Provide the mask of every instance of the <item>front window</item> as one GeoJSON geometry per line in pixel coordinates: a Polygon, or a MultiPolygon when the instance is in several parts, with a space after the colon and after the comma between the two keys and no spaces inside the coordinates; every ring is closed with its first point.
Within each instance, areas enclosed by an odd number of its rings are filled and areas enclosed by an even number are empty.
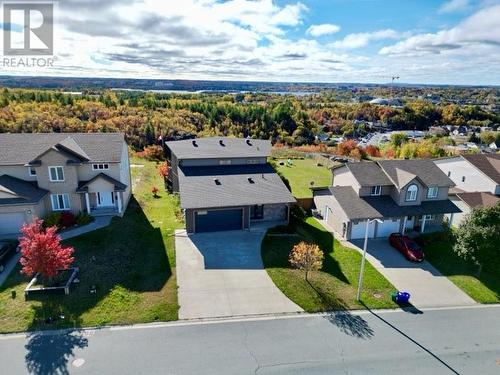
{"type": "Polygon", "coordinates": [[[414,184],[409,186],[406,192],[406,201],[416,201],[418,192],[418,187],[414,184]]]}
{"type": "Polygon", "coordinates": [[[109,168],[109,164],[105,163],[101,163],[103,164],[93,164],[92,166],[93,170],[108,170],[109,168]]]}
{"type": "Polygon", "coordinates": [[[55,182],[59,182],[64,181],[64,174],[63,167],[61,166],[50,166],[49,169],[49,175],[50,181],[55,182]]]}
{"type": "Polygon", "coordinates": [[[36,176],[36,171],[34,167],[30,167],[28,168],[29,170],[29,176],[36,176]]]}
{"type": "Polygon", "coordinates": [[[55,211],[60,211],[67,210],[70,208],[69,195],[67,194],[53,194],[51,195],[52,209],[55,211]]]}
{"type": "Polygon", "coordinates": [[[264,206],[262,205],[255,205],[251,207],[251,219],[256,220],[263,219],[264,210],[263,209],[264,206]]]}
{"type": "Polygon", "coordinates": [[[377,196],[381,195],[381,186],[372,186],[371,189],[371,195],[373,196],[377,196]]]}
{"type": "Polygon", "coordinates": [[[428,190],[427,194],[427,198],[436,198],[438,195],[438,187],[429,187],[428,190]]]}
{"type": "Polygon", "coordinates": [[[431,220],[429,221],[435,220],[435,215],[425,215],[425,220],[427,221],[431,220]]]}

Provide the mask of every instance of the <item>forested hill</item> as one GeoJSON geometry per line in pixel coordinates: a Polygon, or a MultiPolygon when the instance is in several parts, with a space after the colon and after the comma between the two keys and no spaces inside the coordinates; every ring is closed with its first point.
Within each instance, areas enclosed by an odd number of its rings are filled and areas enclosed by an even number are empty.
{"type": "Polygon", "coordinates": [[[121,131],[126,133],[129,142],[136,150],[153,143],[160,134],[169,137],[188,135],[204,136],[223,135],[279,140],[284,143],[299,145],[312,143],[316,134],[322,131],[350,136],[354,131],[361,131],[358,121],[379,122],[389,124],[392,128],[424,130],[434,125],[499,126],[500,115],[493,110],[499,99],[496,90],[480,91],[490,106],[446,104],[434,104],[426,100],[404,100],[402,106],[397,107],[342,102],[332,93],[303,96],[288,96],[269,94],[197,94],[183,95],[160,93],[124,91],[92,91],[76,95],[47,90],[0,89],[0,132],[72,132],[121,131]]]}

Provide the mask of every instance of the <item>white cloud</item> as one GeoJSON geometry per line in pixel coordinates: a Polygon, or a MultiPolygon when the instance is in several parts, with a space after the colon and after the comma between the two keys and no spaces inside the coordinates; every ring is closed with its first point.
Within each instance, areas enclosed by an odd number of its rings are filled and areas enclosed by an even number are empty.
{"type": "Polygon", "coordinates": [[[442,5],[439,10],[440,13],[450,13],[467,9],[469,6],[469,0],[449,0],[442,5]]]}
{"type": "Polygon", "coordinates": [[[354,49],[363,47],[367,45],[371,41],[389,39],[397,39],[401,36],[397,32],[391,29],[385,29],[372,32],[362,33],[353,33],[346,36],[341,40],[332,43],[332,47],[336,48],[345,49],[354,49]]]}
{"type": "Polygon", "coordinates": [[[500,48],[500,16],[500,5],[498,5],[480,10],[453,28],[442,30],[436,33],[419,34],[415,35],[393,45],[382,48],[379,53],[383,55],[423,55],[432,53],[437,54],[447,51],[453,51],[466,52],[473,49],[478,45],[485,45],[490,47],[498,53],[500,48]]]}
{"type": "Polygon", "coordinates": [[[320,24],[318,25],[311,25],[306,31],[307,34],[316,37],[333,34],[341,30],[340,26],[333,24],[320,24]]]}

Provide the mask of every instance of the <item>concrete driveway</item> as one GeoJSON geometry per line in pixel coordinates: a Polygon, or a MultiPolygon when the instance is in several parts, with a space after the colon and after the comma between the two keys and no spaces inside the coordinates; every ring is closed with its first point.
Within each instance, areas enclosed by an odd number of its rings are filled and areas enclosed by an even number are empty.
{"type": "Polygon", "coordinates": [[[180,307],[179,314],[179,319],[192,319],[293,312],[302,311],[300,307],[288,299],[274,284],[263,267],[260,251],[261,242],[265,233],[265,228],[249,231],[236,231],[194,234],[188,236],[184,230],[176,230],[176,266],[178,289],[178,298],[180,307]]]}
{"type": "MultiPolygon", "coordinates": [[[[466,306],[477,304],[470,297],[452,283],[449,279],[444,276],[428,262],[416,263],[407,260],[395,249],[389,245],[388,239],[372,239],[368,241],[367,260],[396,287],[399,291],[408,291],[411,295],[410,303],[419,308],[428,307],[466,306]]],[[[361,252],[363,247],[363,240],[353,240],[349,242],[361,252]]]]}

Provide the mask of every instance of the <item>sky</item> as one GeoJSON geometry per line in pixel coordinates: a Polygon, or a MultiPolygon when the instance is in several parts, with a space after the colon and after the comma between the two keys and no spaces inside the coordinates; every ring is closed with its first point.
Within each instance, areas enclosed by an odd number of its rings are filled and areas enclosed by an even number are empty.
{"type": "MultiPolygon", "coordinates": [[[[2,66],[2,73],[20,75],[184,79],[254,81],[387,83],[397,75],[400,83],[500,85],[500,0],[206,0],[62,0],[57,3],[54,30],[56,59],[53,67],[35,68],[2,66]]],[[[22,33],[22,27],[13,21],[13,32],[22,33]]]]}

